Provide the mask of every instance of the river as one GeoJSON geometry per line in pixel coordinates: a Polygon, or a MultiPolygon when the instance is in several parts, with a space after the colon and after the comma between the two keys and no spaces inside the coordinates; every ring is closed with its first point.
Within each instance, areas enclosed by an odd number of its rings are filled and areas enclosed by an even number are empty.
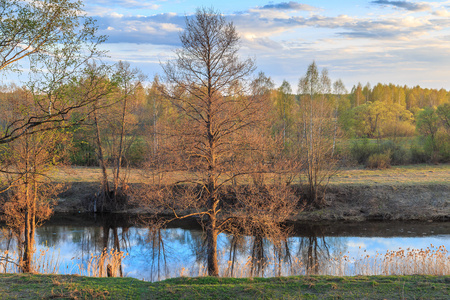
{"type": "MultiPolygon", "coordinates": [[[[387,267],[393,273],[405,271],[405,266],[391,265],[381,262],[389,251],[395,251],[397,257],[402,250],[419,253],[420,249],[429,249],[429,253],[444,253],[444,266],[439,267],[448,270],[449,256],[440,245],[450,250],[450,222],[425,223],[403,222],[381,222],[347,223],[337,222],[320,224],[290,224],[291,232],[289,238],[282,240],[271,240],[256,236],[235,236],[224,233],[219,234],[218,247],[221,276],[231,276],[235,277],[292,275],[305,274],[327,274],[334,275],[383,274],[387,267]]],[[[205,276],[205,256],[203,233],[201,226],[194,220],[175,223],[164,229],[152,230],[139,224],[135,216],[123,215],[90,215],[58,214],[37,229],[36,239],[37,249],[35,256],[41,267],[41,272],[67,274],[95,275],[101,265],[106,271],[106,264],[114,265],[116,276],[126,276],[151,281],[180,276],[205,276]],[[103,262],[99,257],[105,247],[109,254],[111,249],[118,249],[124,253],[114,261],[108,254],[103,262]]],[[[4,228],[0,246],[1,251],[7,251],[13,257],[15,249],[15,241],[8,239],[8,231],[4,228]]],[[[412,264],[409,260],[407,268],[412,264]]]]}

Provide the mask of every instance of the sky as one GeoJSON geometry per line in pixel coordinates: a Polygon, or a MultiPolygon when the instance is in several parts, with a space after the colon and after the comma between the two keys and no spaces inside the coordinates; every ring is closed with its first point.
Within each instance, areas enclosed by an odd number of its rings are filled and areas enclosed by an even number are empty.
{"type": "Polygon", "coordinates": [[[240,36],[241,49],[239,53],[242,59],[254,58],[258,68],[256,72],[262,71],[273,79],[278,87],[286,79],[296,93],[299,79],[304,76],[308,65],[315,61],[320,69],[327,68],[333,80],[342,79],[348,90],[360,81],[364,86],[368,81],[372,86],[379,82],[450,90],[450,1],[411,1],[369,0],[347,1],[323,0],[287,1],[223,0],[219,1],[205,0],[84,0],[86,13],[97,20],[101,34],[105,34],[110,37],[103,47],[109,50],[110,61],[124,60],[141,69],[150,78],[163,72],[160,64],[174,57],[174,50],[180,47],[179,34],[184,27],[186,17],[191,17],[199,7],[213,8],[233,22],[240,36]]]}

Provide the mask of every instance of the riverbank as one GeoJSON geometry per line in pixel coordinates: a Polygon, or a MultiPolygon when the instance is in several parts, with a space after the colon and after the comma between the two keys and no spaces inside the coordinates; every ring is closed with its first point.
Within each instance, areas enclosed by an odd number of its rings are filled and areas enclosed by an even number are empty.
{"type": "MultiPolygon", "coordinates": [[[[324,209],[309,211],[303,211],[292,216],[292,221],[364,221],[387,220],[450,221],[450,164],[433,166],[427,165],[400,166],[385,170],[349,169],[341,170],[338,175],[331,179],[326,198],[328,204],[324,209]]],[[[62,213],[85,212],[85,204],[99,189],[100,168],[75,167],[68,170],[60,170],[53,175],[57,181],[67,183],[69,188],[61,195],[54,212],[62,213]]],[[[135,169],[129,171],[129,183],[136,188],[143,184],[152,180],[140,170],[135,169]]],[[[185,174],[174,173],[167,175],[164,179],[166,184],[170,184],[182,178],[185,174]]],[[[121,212],[130,213],[145,213],[145,209],[138,207],[128,209],[121,212]]],[[[294,182],[294,186],[299,184],[294,182]]]]}
{"type": "Polygon", "coordinates": [[[0,299],[50,299],[54,298],[75,299],[401,299],[447,299],[450,295],[450,276],[364,276],[344,277],[322,276],[305,276],[266,278],[213,278],[209,277],[195,278],[178,278],[152,283],[130,278],[97,278],[63,275],[4,274],[0,274],[0,299]]]}

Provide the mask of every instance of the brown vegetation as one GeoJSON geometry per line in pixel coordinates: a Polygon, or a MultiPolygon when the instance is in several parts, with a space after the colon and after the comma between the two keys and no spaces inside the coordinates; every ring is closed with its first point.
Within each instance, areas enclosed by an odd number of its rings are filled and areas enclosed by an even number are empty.
{"type": "Polygon", "coordinates": [[[68,139],[67,134],[54,130],[48,130],[30,136],[26,135],[19,137],[2,148],[2,172],[5,172],[7,181],[2,196],[2,208],[3,218],[18,241],[20,256],[19,265],[25,273],[34,271],[33,262],[35,228],[52,215],[52,208],[55,202],[55,197],[63,190],[63,185],[51,184],[47,177],[52,167],[64,158],[63,145],[68,139]]]}

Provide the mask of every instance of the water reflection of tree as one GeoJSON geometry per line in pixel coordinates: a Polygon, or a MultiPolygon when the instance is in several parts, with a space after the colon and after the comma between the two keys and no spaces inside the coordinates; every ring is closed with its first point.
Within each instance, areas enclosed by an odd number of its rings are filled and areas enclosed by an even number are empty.
{"type": "Polygon", "coordinates": [[[150,269],[150,277],[152,281],[156,280],[158,281],[166,277],[169,273],[166,257],[166,249],[164,240],[165,240],[163,233],[160,226],[151,226],[148,230],[147,241],[146,245],[150,245],[150,256],[151,260],[150,269]]]}
{"type": "Polygon", "coordinates": [[[238,234],[229,234],[227,237],[227,242],[223,249],[228,264],[226,271],[223,276],[236,277],[244,275],[253,277],[298,275],[303,274],[322,274],[332,258],[339,256],[346,251],[346,245],[341,238],[327,237],[321,226],[309,226],[302,232],[307,235],[300,237],[296,237],[278,236],[269,238],[257,233],[251,236],[245,236],[238,234]],[[244,267],[241,263],[246,259],[247,264],[244,267]],[[238,271],[237,266],[244,268],[238,271]],[[298,251],[292,251],[295,247],[298,251]]]}
{"type": "MultiPolygon", "coordinates": [[[[102,227],[102,255],[107,255],[109,250],[113,250],[117,253],[120,253],[123,249],[127,250],[129,245],[129,239],[130,239],[128,222],[124,221],[122,217],[114,214],[110,214],[103,218],[102,227]],[[121,228],[119,236],[119,228],[121,228]]],[[[119,261],[115,261],[116,269],[109,265],[107,270],[108,276],[117,276],[123,277],[122,259],[119,255],[118,260],[119,261]],[[117,270],[118,274],[115,271],[117,270]]],[[[102,269],[104,266],[100,264],[100,274],[103,274],[104,270],[102,269]]]]}
{"type": "Polygon", "coordinates": [[[274,251],[276,262],[274,265],[274,272],[276,276],[282,276],[283,265],[287,265],[285,266],[288,267],[287,274],[292,274],[293,267],[292,260],[291,252],[290,247],[291,249],[290,244],[287,238],[279,238],[281,239],[274,240],[273,243],[274,251]]]}
{"type": "Polygon", "coordinates": [[[190,242],[189,244],[191,251],[195,258],[195,262],[199,265],[203,265],[202,266],[206,265],[207,261],[207,260],[206,238],[202,231],[194,230],[193,229],[190,233],[190,242]]]}
{"type": "Polygon", "coordinates": [[[314,235],[310,235],[310,236],[302,238],[299,247],[299,255],[303,257],[303,259],[306,263],[306,270],[307,274],[319,274],[320,266],[321,261],[329,259],[329,247],[324,236],[320,237],[314,235]]]}
{"type": "Polygon", "coordinates": [[[237,233],[228,235],[226,244],[223,249],[226,254],[227,252],[228,266],[224,275],[230,277],[241,276],[236,273],[236,267],[243,259],[247,259],[246,263],[241,270],[241,275],[246,274],[251,277],[256,276],[263,277],[267,275],[268,267],[273,267],[273,276],[282,276],[284,266],[290,267],[292,262],[290,244],[287,238],[282,236],[274,237],[269,238],[262,233],[255,232],[253,236],[245,236],[237,233]]]}
{"type": "Polygon", "coordinates": [[[234,271],[237,260],[238,252],[244,253],[246,246],[246,241],[244,237],[244,236],[236,234],[235,234],[233,235],[228,236],[229,250],[229,260],[228,258],[229,265],[228,272],[224,275],[226,276],[233,277],[234,275],[234,271]]]}
{"type": "MultiPolygon", "coordinates": [[[[113,249],[114,252],[127,251],[130,247],[130,240],[129,225],[126,219],[119,215],[105,215],[103,216],[96,216],[97,220],[97,224],[90,226],[71,227],[61,226],[49,226],[41,228],[39,232],[39,240],[40,244],[45,244],[51,247],[56,248],[59,243],[65,242],[65,239],[69,238],[70,242],[74,244],[76,248],[74,257],[81,258],[81,265],[84,269],[87,265],[92,256],[101,255],[107,256],[113,249]],[[66,232],[72,232],[67,236],[66,232]]],[[[123,276],[122,262],[120,258],[116,263],[117,265],[117,274],[108,274],[112,276],[123,276]]],[[[99,275],[106,274],[107,266],[99,265],[99,275]]],[[[80,218],[79,222],[84,221],[80,218]]]]}
{"type": "Polygon", "coordinates": [[[341,253],[345,252],[345,248],[340,239],[330,237],[326,237],[322,226],[308,226],[308,235],[300,239],[297,255],[302,258],[305,265],[306,274],[320,274],[324,272],[323,268],[336,253],[341,253]],[[334,249],[334,252],[330,251],[334,249]]]}
{"type": "Polygon", "coordinates": [[[15,235],[12,229],[5,227],[6,228],[1,228],[0,233],[0,247],[4,252],[1,258],[0,268],[0,272],[4,272],[3,273],[15,271],[19,265],[15,261],[15,257],[11,257],[10,253],[13,252],[14,247],[17,247],[17,241],[15,241],[15,235]]]}

